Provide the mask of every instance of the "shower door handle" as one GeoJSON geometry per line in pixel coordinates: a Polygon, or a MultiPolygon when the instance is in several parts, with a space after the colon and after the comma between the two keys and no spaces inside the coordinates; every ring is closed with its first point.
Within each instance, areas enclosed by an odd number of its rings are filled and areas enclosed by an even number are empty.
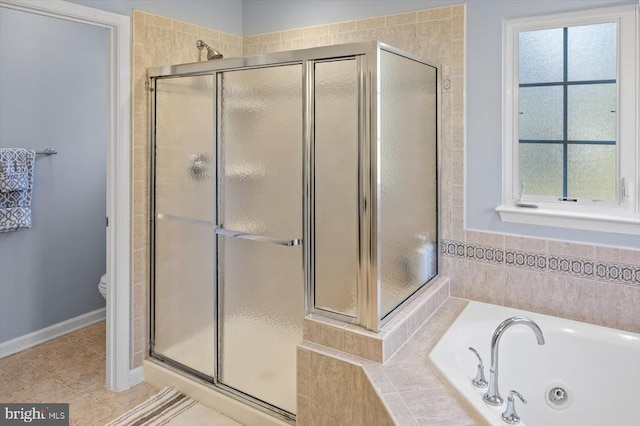
{"type": "Polygon", "coordinates": [[[216,227],[215,232],[218,235],[230,236],[231,237],[256,241],[269,243],[278,245],[287,246],[296,246],[302,244],[302,239],[294,239],[286,240],[246,233],[239,231],[230,230],[219,227],[216,227]]]}

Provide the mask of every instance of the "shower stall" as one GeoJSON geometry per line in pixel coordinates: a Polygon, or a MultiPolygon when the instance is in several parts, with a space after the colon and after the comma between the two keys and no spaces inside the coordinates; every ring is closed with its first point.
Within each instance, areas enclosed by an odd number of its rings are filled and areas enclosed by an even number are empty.
{"type": "Polygon", "coordinates": [[[302,341],[302,325],[305,314],[316,313],[376,331],[438,273],[438,213],[437,164],[439,68],[407,53],[378,42],[366,42],[154,68],[149,70],[151,97],[151,264],[150,357],[212,384],[222,392],[290,420],[296,417],[296,345],[302,341]]]}

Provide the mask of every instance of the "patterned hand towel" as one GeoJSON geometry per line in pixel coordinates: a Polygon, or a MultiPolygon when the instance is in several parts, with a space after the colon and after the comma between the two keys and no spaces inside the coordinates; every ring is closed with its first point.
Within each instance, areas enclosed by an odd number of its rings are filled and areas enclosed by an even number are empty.
{"type": "Polygon", "coordinates": [[[0,148],[0,232],[7,232],[31,227],[31,211],[30,207],[34,173],[35,151],[18,148],[0,148]]]}

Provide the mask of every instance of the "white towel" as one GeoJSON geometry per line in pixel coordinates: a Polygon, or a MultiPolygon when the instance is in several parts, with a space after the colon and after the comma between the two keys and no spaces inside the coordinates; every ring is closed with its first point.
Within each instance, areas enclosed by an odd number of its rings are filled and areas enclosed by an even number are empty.
{"type": "Polygon", "coordinates": [[[18,148],[0,148],[0,232],[7,232],[31,227],[31,211],[30,207],[31,201],[35,160],[35,151],[18,148]]]}

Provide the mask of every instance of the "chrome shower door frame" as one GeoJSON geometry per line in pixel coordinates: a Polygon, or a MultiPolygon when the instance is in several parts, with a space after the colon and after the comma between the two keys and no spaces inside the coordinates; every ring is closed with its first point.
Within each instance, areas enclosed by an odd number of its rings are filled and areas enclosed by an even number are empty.
{"type": "MultiPolygon", "coordinates": [[[[219,382],[218,359],[211,360],[215,365],[213,378],[154,352],[155,330],[155,219],[156,137],[155,132],[156,112],[155,91],[157,79],[205,75],[213,75],[214,115],[211,119],[215,121],[213,146],[215,170],[213,175],[218,177],[218,146],[219,142],[218,115],[219,98],[218,75],[228,71],[298,64],[302,65],[303,92],[302,131],[301,140],[303,147],[301,190],[302,194],[303,234],[301,243],[303,247],[304,301],[306,314],[315,313],[362,326],[376,332],[394,315],[381,318],[380,269],[378,263],[378,225],[376,217],[380,195],[378,182],[380,145],[378,116],[379,112],[378,92],[380,84],[378,72],[381,50],[392,52],[437,69],[437,110],[440,110],[440,67],[377,41],[372,41],[251,56],[165,66],[148,69],[150,96],[150,225],[150,291],[149,352],[150,357],[163,362],[175,370],[189,373],[227,395],[240,400],[260,410],[268,412],[288,421],[295,421],[295,415],[237,390],[219,382]],[[315,307],[314,258],[313,245],[314,231],[314,63],[346,58],[355,58],[357,62],[358,110],[358,255],[356,318],[315,307]]],[[[216,324],[220,321],[218,298],[218,270],[214,267],[214,280],[216,299],[214,303],[216,324]]],[[[423,286],[395,309],[394,313],[415,298],[427,286],[423,286]]],[[[214,215],[218,221],[218,195],[215,199],[214,215]]],[[[440,125],[438,113],[437,147],[439,147],[440,125]]],[[[220,344],[216,325],[217,359],[220,344]]],[[[287,244],[299,244],[298,239],[287,244]]]]}

